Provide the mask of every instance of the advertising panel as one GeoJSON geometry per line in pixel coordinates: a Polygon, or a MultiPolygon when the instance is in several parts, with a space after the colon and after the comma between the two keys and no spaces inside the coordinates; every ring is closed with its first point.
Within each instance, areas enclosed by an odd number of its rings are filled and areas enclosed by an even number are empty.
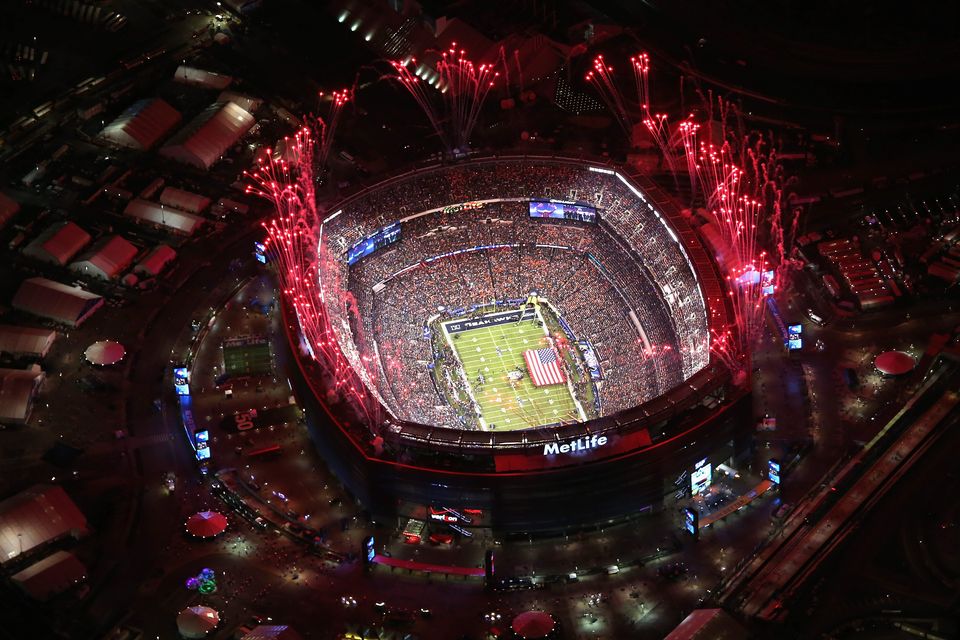
{"type": "Polygon", "coordinates": [[[399,240],[401,228],[400,223],[394,223],[375,232],[366,238],[355,244],[348,250],[346,259],[349,265],[353,265],[361,259],[371,254],[379,249],[389,245],[399,240]]]}
{"type": "Polygon", "coordinates": [[[597,210],[593,207],[586,205],[553,200],[541,200],[529,202],[529,216],[535,218],[541,218],[571,220],[589,223],[595,223],[597,219],[597,210]]]}
{"type": "Polygon", "coordinates": [[[694,495],[698,495],[704,492],[710,485],[712,481],[712,465],[704,459],[698,462],[690,476],[691,480],[691,490],[694,495]]]}
{"type": "Polygon", "coordinates": [[[176,367],[173,371],[175,389],[180,396],[190,396],[189,383],[190,377],[189,370],[185,367],[176,367]]]}
{"type": "Polygon", "coordinates": [[[774,459],[770,459],[768,463],[768,478],[773,484],[778,485],[780,484],[780,479],[781,465],[779,460],[774,459]]]}

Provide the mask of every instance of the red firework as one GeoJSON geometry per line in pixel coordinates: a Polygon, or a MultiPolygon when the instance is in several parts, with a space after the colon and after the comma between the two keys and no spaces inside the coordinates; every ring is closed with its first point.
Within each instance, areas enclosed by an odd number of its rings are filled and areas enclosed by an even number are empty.
{"type": "Polygon", "coordinates": [[[380,404],[368,391],[377,371],[368,365],[369,360],[355,353],[347,354],[341,349],[333,319],[328,311],[327,302],[339,304],[339,300],[326,300],[339,294],[336,288],[327,286],[324,275],[331,272],[324,266],[330,259],[319,240],[321,225],[314,192],[315,153],[317,141],[311,128],[305,126],[291,138],[284,138],[287,152],[277,157],[268,149],[258,160],[254,170],[245,174],[249,182],[246,191],[270,201],[275,211],[275,217],[264,225],[268,235],[266,244],[280,282],[283,295],[292,309],[300,328],[302,347],[320,366],[332,383],[332,388],[337,396],[348,401],[360,411],[370,425],[378,425],[381,417],[380,404]]]}
{"type": "Polygon", "coordinates": [[[336,129],[338,125],[341,113],[344,106],[353,99],[353,90],[349,88],[334,91],[327,96],[324,92],[320,92],[318,97],[321,99],[329,99],[331,104],[327,122],[320,122],[322,129],[322,138],[317,157],[317,164],[320,169],[326,166],[336,129]]]}
{"type": "Polygon", "coordinates": [[[728,117],[738,115],[733,104],[721,101],[715,106],[710,98],[704,100],[708,142],[697,143],[701,126],[690,114],[673,127],[667,115],[653,111],[649,87],[650,57],[641,52],[630,58],[636,96],[635,109],[619,89],[612,69],[602,55],[598,55],[586,79],[593,84],[624,131],[631,137],[635,124],[642,124],[658,147],[665,166],[677,181],[682,167],[688,173],[693,201],[702,196],[705,217],[715,228],[729,293],[728,307],[732,310],[734,320],[731,326],[713,328],[710,349],[733,370],[742,370],[749,366],[750,355],[763,329],[764,298],[776,290],[790,265],[786,247],[796,231],[797,218],[784,224],[781,208],[782,196],[779,186],[780,170],[775,153],[761,136],[749,136],[727,129],[728,117]]]}
{"type": "Polygon", "coordinates": [[[457,50],[455,42],[450,49],[442,53],[433,67],[419,63],[412,58],[404,62],[394,60],[390,63],[396,75],[389,76],[407,90],[427,117],[444,146],[449,151],[466,149],[484,104],[499,75],[492,64],[476,64],[468,58],[464,49],[457,50]],[[439,108],[433,90],[437,90],[442,94],[439,108]]]}

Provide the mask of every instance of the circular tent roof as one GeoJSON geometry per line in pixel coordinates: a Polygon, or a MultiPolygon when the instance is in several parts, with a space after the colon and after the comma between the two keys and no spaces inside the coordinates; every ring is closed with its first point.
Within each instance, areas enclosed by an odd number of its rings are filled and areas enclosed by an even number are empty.
{"type": "Polygon", "coordinates": [[[180,612],[177,618],[178,631],[183,638],[192,639],[197,639],[206,637],[219,623],[219,613],[215,610],[208,607],[198,605],[187,608],[180,612]]]}
{"type": "Polygon", "coordinates": [[[516,616],[513,620],[511,626],[514,633],[526,640],[531,640],[545,638],[554,630],[556,625],[555,621],[551,615],[545,612],[539,611],[527,611],[516,616]]]}
{"type": "Polygon", "coordinates": [[[874,362],[875,367],[884,375],[895,376],[906,374],[913,370],[916,364],[913,358],[907,353],[900,351],[886,351],[877,356],[874,362]]]}
{"type": "Polygon", "coordinates": [[[196,537],[203,538],[209,538],[217,536],[226,529],[228,522],[226,517],[218,512],[208,511],[196,513],[189,518],[186,523],[186,528],[187,532],[196,537]]]}
{"type": "Polygon", "coordinates": [[[115,364],[121,361],[125,355],[125,347],[121,344],[117,342],[107,340],[95,342],[87,348],[84,354],[87,361],[95,365],[102,366],[106,366],[115,364]]]}

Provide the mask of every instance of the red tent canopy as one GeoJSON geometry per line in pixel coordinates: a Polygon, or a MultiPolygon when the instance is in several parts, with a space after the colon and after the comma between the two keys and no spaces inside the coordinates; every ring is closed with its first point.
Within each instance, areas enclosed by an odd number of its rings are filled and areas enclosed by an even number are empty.
{"type": "Polygon", "coordinates": [[[875,367],[884,375],[895,376],[906,374],[913,370],[915,363],[914,359],[908,354],[901,351],[886,351],[877,356],[874,362],[875,367]]]}
{"type": "Polygon", "coordinates": [[[532,640],[542,638],[546,638],[554,629],[556,624],[552,616],[546,612],[538,611],[527,611],[516,616],[513,620],[511,626],[514,633],[526,640],[532,640]]]}
{"type": "Polygon", "coordinates": [[[195,537],[206,538],[215,537],[221,533],[226,529],[228,522],[226,517],[218,512],[208,511],[196,513],[187,520],[186,524],[186,528],[189,533],[195,537]]]}

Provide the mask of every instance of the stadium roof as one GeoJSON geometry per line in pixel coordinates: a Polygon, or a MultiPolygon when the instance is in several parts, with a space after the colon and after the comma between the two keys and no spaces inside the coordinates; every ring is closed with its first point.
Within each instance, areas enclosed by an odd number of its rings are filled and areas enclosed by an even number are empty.
{"type": "Polygon", "coordinates": [[[37,316],[47,318],[72,326],[78,326],[103,304],[102,297],[79,288],[40,277],[34,277],[23,281],[13,298],[12,307],[37,316]]]}
{"type": "Polygon", "coordinates": [[[34,398],[45,376],[44,372],[35,364],[29,369],[0,369],[0,422],[8,424],[25,424],[29,418],[32,408],[34,398]]]}
{"type": "Polygon", "coordinates": [[[64,266],[85,246],[91,241],[91,236],[85,231],[73,222],[66,221],[52,225],[46,229],[35,239],[23,249],[24,254],[46,262],[50,262],[64,266]]]}
{"type": "Polygon", "coordinates": [[[145,150],[152,147],[181,121],[181,114],[161,98],[149,98],[135,102],[116,119],[105,127],[99,137],[116,145],[139,150],[145,150]]]}
{"type": "Polygon", "coordinates": [[[167,264],[176,258],[176,252],[169,246],[162,244],[153,248],[142,261],[134,267],[134,272],[149,276],[157,276],[167,264]]]}
{"type": "Polygon", "coordinates": [[[70,269],[83,274],[107,280],[115,278],[131,264],[139,251],[137,247],[119,235],[114,235],[99,241],[86,256],[70,264],[70,269]]]}
{"type": "Polygon", "coordinates": [[[0,229],[2,229],[6,224],[11,219],[17,214],[20,208],[19,203],[0,191],[0,229]]]}
{"type": "Polygon", "coordinates": [[[183,65],[179,65],[175,73],[174,81],[184,84],[199,86],[210,89],[216,89],[221,90],[225,89],[232,83],[233,79],[231,76],[183,65]]]}
{"type": "Polygon", "coordinates": [[[160,150],[160,154],[168,158],[204,169],[208,169],[220,159],[230,146],[237,142],[253,125],[255,121],[253,116],[235,103],[213,103],[180,131],[160,150]]]}
{"type": "Polygon", "coordinates": [[[302,636],[292,628],[286,625],[261,625],[254,628],[241,638],[244,640],[302,640],[302,636]]]}
{"type": "Polygon", "coordinates": [[[46,355],[56,338],[57,332],[51,329],[8,325],[0,325],[0,352],[8,353],[17,356],[25,355],[29,356],[42,357],[46,355]]]}
{"type": "Polygon", "coordinates": [[[38,600],[45,601],[75,585],[86,577],[86,567],[72,553],[60,550],[41,560],[12,576],[11,580],[33,598],[38,600]]]}
{"type": "Polygon", "coordinates": [[[184,212],[149,201],[140,199],[135,199],[128,203],[124,211],[125,215],[157,225],[187,235],[192,234],[203,221],[202,217],[184,212]]]}
{"type": "Polygon", "coordinates": [[[87,520],[61,486],[39,484],[0,502],[0,567],[22,554],[69,535],[78,538],[88,533],[87,520]]]}
{"type": "Polygon", "coordinates": [[[161,193],[159,200],[164,205],[174,207],[183,211],[198,214],[207,208],[210,204],[211,200],[205,196],[173,187],[166,187],[161,193]]]}

